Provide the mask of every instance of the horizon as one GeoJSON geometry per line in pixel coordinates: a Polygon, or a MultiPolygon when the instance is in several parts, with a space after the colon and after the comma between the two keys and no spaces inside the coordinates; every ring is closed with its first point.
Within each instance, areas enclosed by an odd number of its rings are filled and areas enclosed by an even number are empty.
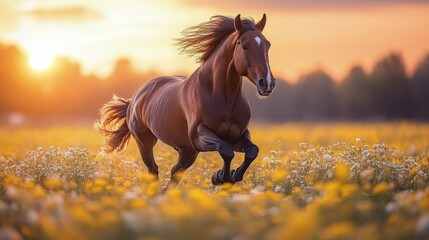
{"type": "MultiPolygon", "coordinates": [[[[12,44],[8,44],[0,41],[0,46],[7,47],[15,47],[21,53],[22,53],[27,60],[28,70],[36,75],[49,75],[56,67],[60,67],[64,64],[63,61],[72,64],[77,64],[79,72],[82,77],[94,77],[101,80],[110,78],[114,75],[117,67],[125,62],[130,73],[137,75],[152,77],[167,75],[159,69],[154,68],[150,69],[142,69],[136,66],[132,58],[123,57],[119,57],[115,59],[112,59],[112,65],[110,70],[104,74],[97,74],[97,72],[85,72],[83,63],[78,60],[66,55],[56,55],[49,59],[32,59],[32,56],[27,53],[18,46],[12,44]]],[[[388,56],[397,55],[401,57],[406,71],[407,77],[411,78],[419,64],[423,62],[429,55],[429,51],[425,52],[420,59],[417,60],[414,66],[410,69],[409,64],[404,58],[403,54],[401,52],[391,51],[379,56],[374,62],[370,62],[367,67],[360,63],[350,64],[348,69],[346,68],[343,76],[335,76],[327,69],[321,66],[316,66],[305,70],[300,73],[293,79],[289,78],[279,77],[276,76],[277,80],[281,80],[293,84],[297,84],[302,77],[317,72],[321,72],[328,75],[333,81],[338,83],[344,81],[349,75],[352,70],[356,67],[362,68],[367,75],[371,74],[377,64],[388,56]]],[[[193,69],[190,73],[183,70],[171,74],[176,75],[184,74],[189,75],[197,69],[193,69]]],[[[143,83],[151,79],[142,79],[143,83]]],[[[191,59],[195,57],[187,57],[191,59]]]]}

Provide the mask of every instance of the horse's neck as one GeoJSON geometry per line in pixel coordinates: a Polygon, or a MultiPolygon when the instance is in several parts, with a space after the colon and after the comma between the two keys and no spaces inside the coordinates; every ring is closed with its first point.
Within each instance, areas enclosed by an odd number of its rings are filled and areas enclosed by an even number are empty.
{"type": "Polygon", "coordinates": [[[225,97],[229,110],[231,110],[237,98],[241,96],[241,91],[242,83],[241,76],[237,72],[234,65],[233,60],[233,50],[234,52],[233,36],[230,36],[222,45],[208,60],[205,64],[204,69],[209,72],[209,73],[204,76],[210,80],[211,80],[212,93],[216,95],[220,95],[225,97]]]}

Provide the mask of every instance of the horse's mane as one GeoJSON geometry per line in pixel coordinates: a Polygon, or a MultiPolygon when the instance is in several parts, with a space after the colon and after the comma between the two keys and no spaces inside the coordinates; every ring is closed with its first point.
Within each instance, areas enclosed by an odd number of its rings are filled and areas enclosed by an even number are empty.
{"type": "MultiPolygon", "coordinates": [[[[182,52],[190,56],[198,55],[198,62],[205,62],[210,56],[220,43],[226,38],[235,32],[234,23],[234,18],[224,16],[218,15],[213,17],[208,21],[185,29],[182,33],[183,34],[182,38],[177,39],[177,43],[182,52]]],[[[247,19],[242,19],[242,27],[248,29],[253,28],[255,24],[253,19],[249,19],[245,18],[247,19]]]]}

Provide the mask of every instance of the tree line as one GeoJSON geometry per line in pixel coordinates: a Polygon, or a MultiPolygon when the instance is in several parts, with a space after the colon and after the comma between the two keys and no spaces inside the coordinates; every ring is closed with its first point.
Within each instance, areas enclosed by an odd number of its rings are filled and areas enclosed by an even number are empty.
{"type": "Polygon", "coordinates": [[[369,121],[392,120],[406,120],[429,121],[429,54],[421,60],[411,76],[407,75],[401,55],[396,53],[392,53],[377,62],[370,73],[365,72],[361,66],[353,66],[348,74],[342,81],[336,82],[327,74],[320,69],[304,75],[294,84],[290,84],[284,81],[278,81],[275,91],[269,98],[262,101],[258,100],[250,86],[245,86],[247,94],[251,102],[254,114],[258,119],[278,122],[287,121],[369,121]]]}
{"type": "MultiPolygon", "coordinates": [[[[317,70],[302,76],[294,84],[278,79],[275,91],[265,100],[257,99],[255,90],[249,83],[244,84],[244,90],[250,101],[253,112],[253,119],[261,121],[279,122],[290,121],[344,121],[403,120],[407,119],[425,121],[429,120],[429,59],[429,54],[420,62],[410,77],[406,73],[403,60],[399,54],[393,53],[378,61],[370,73],[366,73],[361,66],[354,66],[342,81],[336,82],[325,72],[317,70]]],[[[21,113],[29,119],[45,121],[87,119],[92,121],[97,117],[97,113],[102,104],[108,101],[114,94],[128,98],[145,82],[160,74],[149,70],[144,73],[140,73],[134,70],[131,62],[126,59],[119,59],[109,77],[102,78],[92,75],[83,75],[79,63],[64,57],[58,57],[50,69],[45,72],[36,72],[28,67],[28,56],[15,46],[0,44],[0,121],[6,121],[8,115],[15,113],[21,113]]]]}

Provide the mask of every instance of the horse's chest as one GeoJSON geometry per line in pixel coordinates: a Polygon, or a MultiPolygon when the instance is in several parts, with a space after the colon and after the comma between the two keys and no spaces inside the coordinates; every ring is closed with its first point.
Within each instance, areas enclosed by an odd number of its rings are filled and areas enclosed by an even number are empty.
{"type": "Polygon", "coordinates": [[[240,127],[236,124],[231,124],[226,122],[222,122],[218,127],[216,131],[216,135],[219,137],[228,141],[234,141],[238,139],[241,133],[241,131],[240,127]]]}
{"type": "Polygon", "coordinates": [[[217,124],[213,124],[214,128],[215,129],[213,129],[217,136],[229,142],[234,142],[239,138],[241,134],[247,126],[250,117],[245,117],[243,113],[241,116],[237,117],[229,117],[228,115],[221,117],[223,118],[218,118],[217,124]]]}
{"type": "Polygon", "coordinates": [[[237,101],[234,107],[230,110],[228,110],[227,105],[223,105],[218,103],[213,104],[210,108],[206,108],[205,116],[204,121],[205,125],[214,133],[219,137],[231,143],[235,142],[240,136],[243,131],[247,128],[248,123],[250,119],[250,110],[249,106],[246,102],[242,101],[237,101]]]}

